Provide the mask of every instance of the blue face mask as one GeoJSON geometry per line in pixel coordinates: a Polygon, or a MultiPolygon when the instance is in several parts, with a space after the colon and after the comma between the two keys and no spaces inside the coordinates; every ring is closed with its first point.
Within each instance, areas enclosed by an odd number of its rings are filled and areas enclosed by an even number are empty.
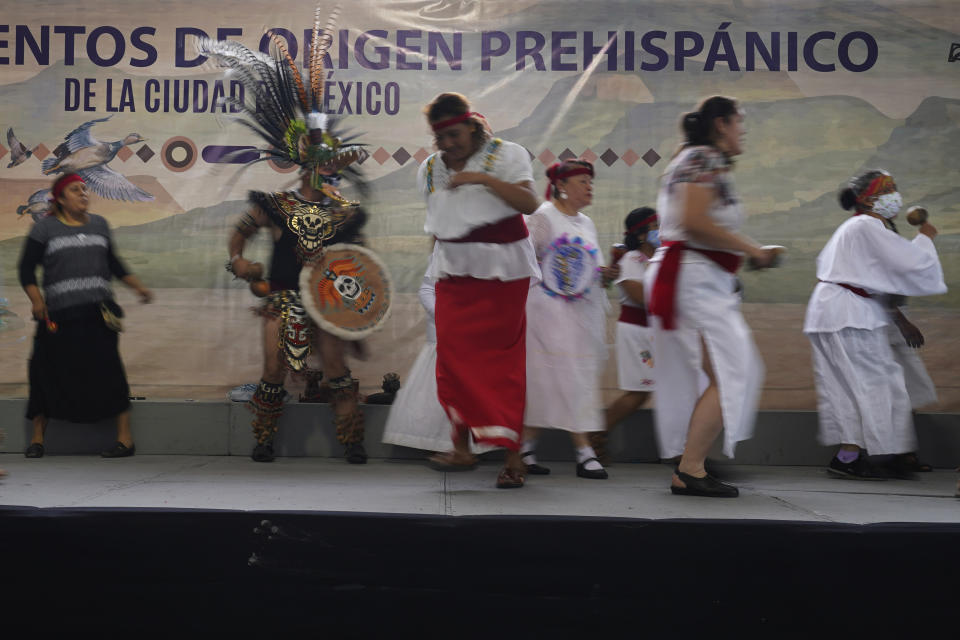
{"type": "Polygon", "coordinates": [[[659,229],[654,229],[647,232],[646,236],[645,241],[651,245],[655,248],[658,248],[660,245],[659,229]]]}

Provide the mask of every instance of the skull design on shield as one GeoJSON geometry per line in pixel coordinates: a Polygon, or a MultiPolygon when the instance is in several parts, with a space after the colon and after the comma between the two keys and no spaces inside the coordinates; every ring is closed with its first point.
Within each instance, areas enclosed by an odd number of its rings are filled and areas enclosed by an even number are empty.
{"type": "Polygon", "coordinates": [[[351,301],[355,300],[361,291],[361,286],[359,281],[355,277],[348,275],[337,275],[334,281],[334,286],[343,298],[351,301]]]}

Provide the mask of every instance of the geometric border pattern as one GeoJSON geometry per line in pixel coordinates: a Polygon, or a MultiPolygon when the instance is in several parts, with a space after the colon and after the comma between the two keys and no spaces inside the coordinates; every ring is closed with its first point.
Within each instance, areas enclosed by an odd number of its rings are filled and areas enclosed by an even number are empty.
{"type": "MultiPolygon", "coordinates": [[[[618,152],[608,148],[600,152],[596,152],[588,148],[577,154],[568,147],[558,153],[546,148],[531,156],[531,160],[537,160],[544,166],[549,166],[559,159],[576,158],[583,158],[593,163],[601,162],[608,167],[621,162],[629,167],[638,166],[654,167],[663,158],[651,147],[641,154],[630,148],[618,152]]],[[[136,152],[130,153],[124,146],[125,153],[118,153],[118,157],[123,163],[135,157],[146,163],[152,161],[157,154],[168,169],[175,172],[183,172],[190,168],[200,156],[193,140],[178,136],[166,140],[159,155],[145,143],[136,152]],[[188,164],[184,167],[178,162],[171,163],[165,150],[169,150],[170,146],[190,147],[193,153],[188,153],[188,164]]],[[[382,147],[370,152],[367,161],[372,161],[382,166],[388,163],[404,166],[412,160],[419,165],[431,152],[421,146],[412,153],[402,146],[392,151],[382,147]]],[[[286,173],[290,168],[282,168],[271,162],[272,169],[286,173]]],[[[0,143],[0,158],[9,151],[0,143]]]]}

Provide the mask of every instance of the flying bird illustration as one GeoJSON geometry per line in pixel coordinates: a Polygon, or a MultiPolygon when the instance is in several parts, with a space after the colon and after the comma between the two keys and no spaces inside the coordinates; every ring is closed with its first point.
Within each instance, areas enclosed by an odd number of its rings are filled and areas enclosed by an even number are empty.
{"type": "Polygon", "coordinates": [[[10,150],[11,156],[11,160],[7,167],[10,168],[21,164],[32,155],[32,151],[17,139],[11,126],[7,132],[7,145],[10,150]]]}
{"type": "Polygon", "coordinates": [[[152,195],[129,182],[125,177],[108,167],[107,163],[113,160],[122,147],[145,141],[137,132],[129,134],[121,140],[113,142],[104,142],[94,139],[90,130],[96,123],[108,120],[112,115],[87,122],[76,128],[65,137],[65,142],[60,144],[53,152],[53,156],[42,161],[42,172],[47,175],[58,173],[76,173],[83,177],[92,191],[102,197],[115,200],[138,201],[149,201],[154,199],[152,195]]]}
{"type": "Polygon", "coordinates": [[[21,205],[17,207],[17,215],[21,217],[29,214],[35,223],[38,220],[49,212],[50,204],[49,198],[51,193],[51,189],[43,189],[33,193],[29,198],[26,205],[21,205]]]}

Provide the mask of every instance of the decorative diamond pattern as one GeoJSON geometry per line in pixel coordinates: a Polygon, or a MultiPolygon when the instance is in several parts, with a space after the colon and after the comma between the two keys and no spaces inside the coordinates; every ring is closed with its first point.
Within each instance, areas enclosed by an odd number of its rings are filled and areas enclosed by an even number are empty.
{"type": "Polygon", "coordinates": [[[581,154],[580,158],[585,160],[593,165],[596,161],[598,156],[590,149],[588,148],[581,154]]]}
{"type": "Polygon", "coordinates": [[[627,151],[621,158],[627,165],[632,167],[637,161],[640,157],[636,152],[629,148],[627,151]]]}
{"type": "Polygon", "coordinates": [[[548,149],[543,150],[537,157],[543,165],[548,166],[554,163],[557,157],[548,149]]]}
{"type": "Polygon", "coordinates": [[[401,147],[392,155],[393,158],[399,165],[403,165],[411,158],[411,154],[405,150],[405,148],[401,147]]]}
{"type": "Polygon", "coordinates": [[[661,158],[661,157],[654,149],[650,148],[641,158],[651,167],[655,165],[661,158]]]}
{"type": "Polygon", "coordinates": [[[391,157],[388,151],[386,151],[383,147],[379,147],[377,151],[372,154],[372,158],[376,161],[381,165],[383,164],[391,157]]]}
{"type": "Polygon", "coordinates": [[[608,167],[615,163],[619,158],[619,157],[613,150],[608,148],[600,157],[600,158],[608,167]]]}
{"type": "Polygon", "coordinates": [[[46,158],[50,154],[50,150],[42,143],[36,146],[32,151],[33,154],[37,159],[42,160],[46,158]]]}
{"type": "Polygon", "coordinates": [[[116,154],[121,160],[121,161],[125,162],[134,154],[127,146],[123,146],[116,154]]]}
{"type": "Polygon", "coordinates": [[[418,164],[422,164],[426,158],[431,154],[427,151],[421,147],[414,153],[413,158],[418,164]]]}
{"type": "Polygon", "coordinates": [[[560,153],[559,158],[560,161],[564,161],[576,159],[577,157],[569,148],[565,148],[563,152],[560,153]]]}
{"type": "Polygon", "coordinates": [[[144,144],[135,154],[145,163],[154,157],[155,153],[148,145],[144,144]]]}

